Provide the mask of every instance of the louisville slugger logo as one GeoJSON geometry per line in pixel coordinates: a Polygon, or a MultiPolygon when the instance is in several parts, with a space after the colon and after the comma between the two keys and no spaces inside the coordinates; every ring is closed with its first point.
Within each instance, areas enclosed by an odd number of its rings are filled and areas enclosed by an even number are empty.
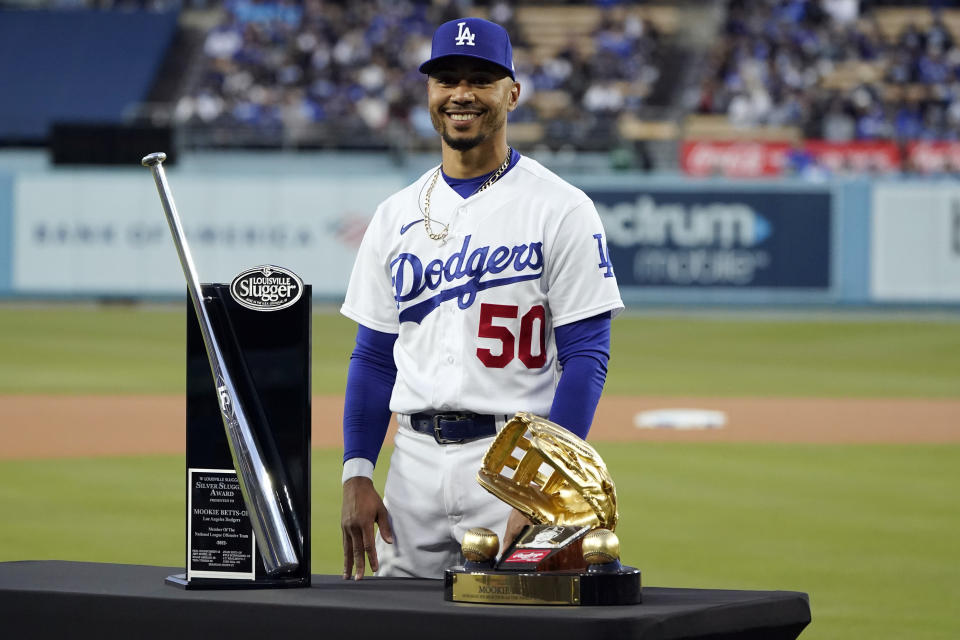
{"type": "Polygon", "coordinates": [[[471,235],[464,237],[460,250],[444,260],[438,258],[430,261],[424,266],[423,262],[417,255],[410,253],[400,253],[391,263],[392,283],[398,308],[404,303],[416,300],[427,291],[436,291],[444,283],[456,285],[445,289],[430,297],[404,308],[399,314],[400,322],[420,322],[443,302],[456,298],[459,309],[467,309],[473,304],[479,291],[524,281],[539,279],[542,275],[543,261],[542,242],[498,247],[483,246],[470,250],[471,235]],[[507,270],[519,274],[494,278],[485,276],[502,273],[507,270]],[[464,280],[464,284],[454,284],[464,280]]]}
{"type": "Polygon", "coordinates": [[[273,311],[285,309],[293,305],[301,298],[304,288],[302,280],[290,270],[272,265],[263,265],[242,271],[231,283],[230,290],[232,298],[243,307],[258,311],[273,311]]]}

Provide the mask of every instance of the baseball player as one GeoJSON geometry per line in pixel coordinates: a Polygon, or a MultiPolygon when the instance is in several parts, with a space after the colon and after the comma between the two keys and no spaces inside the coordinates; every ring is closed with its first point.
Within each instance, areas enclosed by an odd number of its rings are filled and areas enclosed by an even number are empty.
{"type": "Polygon", "coordinates": [[[460,541],[469,527],[484,526],[495,531],[505,546],[528,522],[521,514],[484,490],[474,479],[492,438],[518,410],[547,417],[586,438],[605,381],[611,317],[624,309],[607,252],[604,230],[591,199],[534,161],[508,147],[506,115],[516,107],[521,89],[514,76],[511,42],[502,26],[477,18],[463,18],[442,24],[433,35],[431,57],[419,69],[427,75],[428,105],[433,125],[441,137],[441,163],[379,206],[362,241],[341,312],[360,324],[349,368],[345,402],[342,524],[345,578],[364,576],[366,558],[377,575],[435,577],[459,561],[460,541]],[[370,479],[393,411],[399,425],[382,501],[370,479]]]}

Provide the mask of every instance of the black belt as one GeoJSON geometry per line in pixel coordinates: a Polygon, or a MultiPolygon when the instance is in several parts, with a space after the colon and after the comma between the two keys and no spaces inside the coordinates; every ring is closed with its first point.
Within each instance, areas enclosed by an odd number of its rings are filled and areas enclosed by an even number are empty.
{"type": "Polygon", "coordinates": [[[459,444],[482,438],[496,435],[496,417],[492,415],[484,415],[467,412],[442,412],[438,413],[418,413],[410,415],[410,426],[415,431],[433,436],[438,444],[459,444]]]}

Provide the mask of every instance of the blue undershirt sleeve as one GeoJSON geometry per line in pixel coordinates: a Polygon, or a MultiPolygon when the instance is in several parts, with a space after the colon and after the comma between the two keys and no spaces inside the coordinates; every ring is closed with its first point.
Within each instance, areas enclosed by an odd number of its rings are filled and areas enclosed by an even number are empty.
{"type": "Polygon", "coordinates": [[[348,370],[344,409],[343,431],[344,449],[344,462],[353,458],[364,458],[375,464],[385,437],[391,414],[389,403],[398,370],[393,357],[393,347],[398,334],[380,332],[359,324],[354,349],[352,353],[348,370]]]}
{"type": "Polygon", "coordinates": [[[550,412],[549,419],[585,439],[589,431],[605,382],[609,357],[611,314],[608,312],[555,328],[555,336],[559,361],[562,371],[550,412]]]}

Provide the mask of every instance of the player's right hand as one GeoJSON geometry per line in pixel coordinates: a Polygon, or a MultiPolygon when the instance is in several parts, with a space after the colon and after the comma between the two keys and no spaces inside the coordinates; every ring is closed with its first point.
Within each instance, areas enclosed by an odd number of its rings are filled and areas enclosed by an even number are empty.
{"type": "Polygon", "coordinates": [[[344,560],[343,579],[359,580],[363,577],[365,568],[365,553],[372,572],[378,571],[379,565],[375,544],[374,523],[379,527],[380,533],[385,542],[392,544],[393,538],[388,512],[371,479],[361,476],[347,479],[343,486],[343,494],[341,520],[344,560]]]}

